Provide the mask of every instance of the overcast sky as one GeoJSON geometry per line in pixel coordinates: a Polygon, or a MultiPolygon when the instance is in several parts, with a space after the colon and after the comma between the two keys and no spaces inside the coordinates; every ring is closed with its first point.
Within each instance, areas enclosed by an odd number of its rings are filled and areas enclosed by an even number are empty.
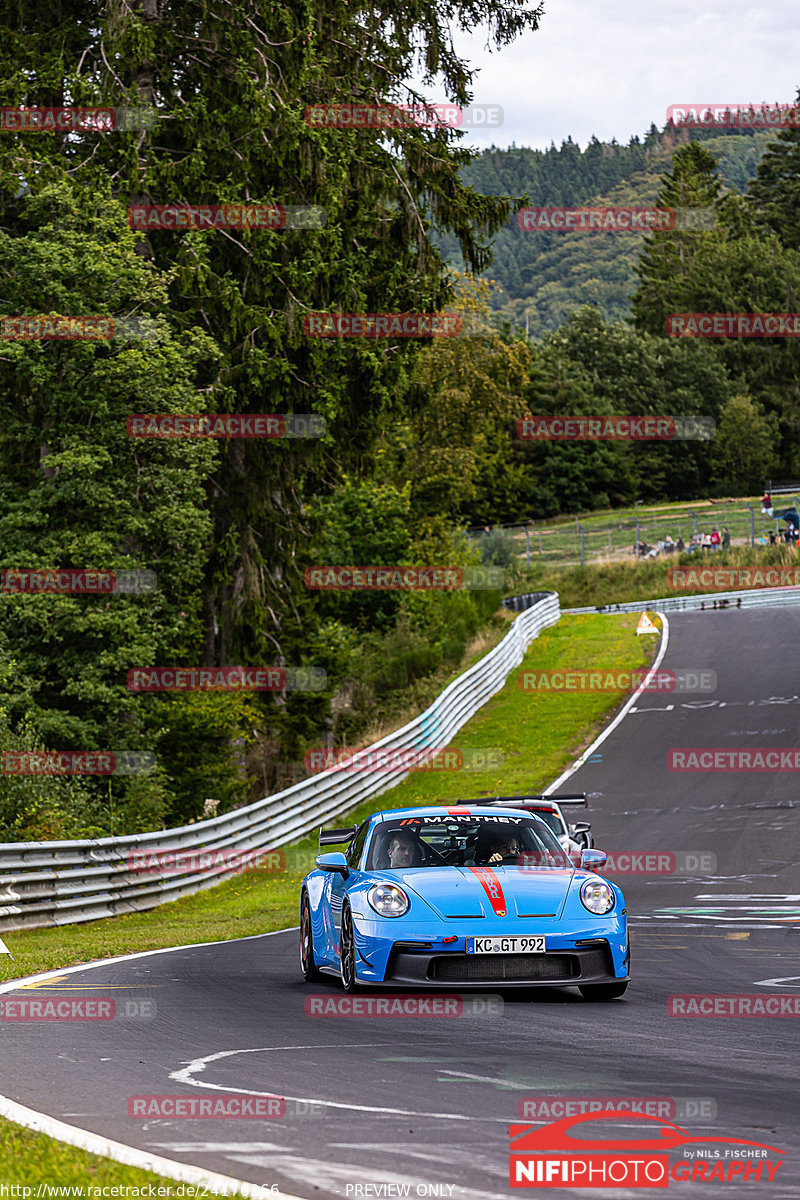
{"type": "MultiPolygon", "coordinates": [[[[592,136],[624,143],[634,134],[643,135],[653,121],[659,128],[665,123],[667,105],[685,102],[794,102],[800,82],[800,5],[797,0],[772,0],[768,5],[740,0],[672,0],[665,4],[644,0],[547,0],[538,32],[526,32],[512,44],[490,54],[485,48],[486,32],[457,38],[458,52],[480,71],[475,82],[475,104],[500,104],[504,111],[503,124],[489,132],[468,134],[470,144],[479,147],[516,144],[546,149],[553,140],[558,145],[570,135],[584,147],[592,136]]],[[[445,100],[428,89],[425,94],[432,100],[445,100]]]]}

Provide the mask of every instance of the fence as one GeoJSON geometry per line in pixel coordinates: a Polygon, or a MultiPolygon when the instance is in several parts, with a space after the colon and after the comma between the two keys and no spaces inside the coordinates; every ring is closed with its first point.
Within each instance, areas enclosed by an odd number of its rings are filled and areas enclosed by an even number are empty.
{"type": "MultiPolygon", "coordinates": [[[[536,564],[570,566],[584,561],[623,560],[632,556],[634,543],[638,540],[651,546],[668,535],[676,542],[680,537],[687,544],[695,531],[710,533],[714,528],[727,528],[733,543],[749,545],[753,534],[757,537],[779,529],[779,521],[761,514],[759,501],[752,500],[753,514],[743,501],[719,501],[711,506],[695,509],[678,507],[663,511],[632,512],[616,519],[591,517],[558,524],[529,521],[494,527],[494,531],[501,529],[512,539],[515,554],[529,565],[536,564]]],[[[776,511],[789,509],[800,489],[796,489],[775,502],[776,511]]],[[[471,529],[466,532],[471,541],[479,546],[487,535],[485,530],[471,529]]]]}
{"type": "MultiPolygon", "coordinates": [[[[214,819],[165,831],[121,837],[54,842],[0,844],[0,933],[16,929],[81,922],[146,909],[211,886],[233,873],[229,865],[199,872],[188,869],[170,879],[148,877],[130,867],[129,856],[141,851],[247,851],[278,847],[296,839],[354,806],[398,783],[408,775],[406,768],[367,773],[341,767],[333,768],[246,807],[214,819]]],[[[509,673],[521,663],[527,647],[542,629],[557,622],[561,613],[556,593],[536,593],[497,646],[450,684],[424,713],[368,749],[434,749],[446,746],[453,735],[502,687],[509,673]]]]}

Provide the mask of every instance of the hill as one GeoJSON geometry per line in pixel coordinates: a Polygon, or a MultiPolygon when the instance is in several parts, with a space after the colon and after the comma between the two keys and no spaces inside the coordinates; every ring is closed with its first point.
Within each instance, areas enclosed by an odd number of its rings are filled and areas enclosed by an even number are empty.
{"type": "MultiPolygon", "coordinates": [[[[629,299],[637,284],[635,268],[645,233],[522,232],[517,225],[516,213],[494,238],[494,263],[484,274],[498,285],[491,304],[498,316],[538,337],[558,327],[575,308],[587,303],[596,305],[608,321],[629,316],[629,299]]],[[[690,138],[689,132],[659,131],[653,126],[644,139],[633,137],[627,145],[593,140],[584,151],[570,139],[543,152],[513,145],[506,149],[493,147],[481,153],[461,171],[464,182],[483,195],[526,197],[533,206],[627,205],[645,207],[655,202],[662,173],[669,169],[675,148],[690,138]]],[[[767,131],[694,131],[690,137],[702,141],[718,161],[720,177],[726,190],[745,191],[773,134],[767,131]]],[[[453,238],[440,238],[439,245],[453,267],[465,269],[453,238]]]]}

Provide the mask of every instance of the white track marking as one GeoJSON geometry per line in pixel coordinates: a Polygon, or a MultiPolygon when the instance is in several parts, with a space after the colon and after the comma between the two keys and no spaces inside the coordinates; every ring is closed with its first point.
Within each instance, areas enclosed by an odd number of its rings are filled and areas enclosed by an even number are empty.
{"type": "Polygon", "coordinates": [[[63,978],[68,975],[114,964],[152,956],[158,954],[164,954],[210,946],[229,945],[242,941],[255,940],[293,931],[300,926],[292,926],[280,930],[234,939],[225,939],[157,949],[123,955],[45,972],[0,983],[0,994],[15,990],[23,985],[27,986],[42,981],[50,981],[63,978]]]}
{"type": "MultiPolygon", "coordinates": [[[[202,1187],[212,1194],[232,1195],[240,1194],[253,1200],[307,1200],[284,1192],[265,1190],[262,1186],[161,1157],[74,1126],[20,1104],[4,1096],[0,1096],[0,1116],[45,1135],[88,1152],[168,1178],[202,1187]]],[[[121,962],[203,946],[232,944],[229,938],[221,941],[207,942],[134,953],[21,978],[0,984],[0,994],[12,991],[20,986],[121,962]]],[[[267,937],[289,932],[296,926],[236,940],[241,941],[267,937]]]]}
{"type": "Polygon", "coordinates": [[[611,723],[602,731],[591,745],[585,750],[574,764],[560,775],[542,794],[546,795],[551,794],[584,765],[589,757],[593,755],[597,749],[622,721],[644,689],[652,674],[658,669],[668,647],[669,639],[669,624],[666,614],[659,614],[662,621],[662,632],[661,643],[655,659],[651,667],[636,690],[626,702],[611,723]]]}
{"type": "MultiPolygon", "coordinates": [[[[205,1070],[207,1065],[235,1055],[276,1052],[283,1050],[316,1049],[327,1047],[307,1046],[268,1046],[263,1047],[221,1051],[193,1060],[180,1070],[170,1073],[169,1078],[177,1083],[215,1091],[258,1096],[272,1096],[276,1094],[207,1082],[194,1077],[205,1070]]],[[[290,1096],[284,1093],[282,1098],[295,1103],[313,1104],[341,1110],[455,1121],[478,1122],[490,1121],[508,1125],[508,1118],[484,1117],[475,1117],[465,1114],[443,1113],[364,1105],[323,1100],[313,1097],[290,1096]]],[[[376,1045],[396,1045],[396,1043],[377,1043],[376,1045]]],[[[329,1048],[342,1048],[338,1045],[329,1048]]]]}

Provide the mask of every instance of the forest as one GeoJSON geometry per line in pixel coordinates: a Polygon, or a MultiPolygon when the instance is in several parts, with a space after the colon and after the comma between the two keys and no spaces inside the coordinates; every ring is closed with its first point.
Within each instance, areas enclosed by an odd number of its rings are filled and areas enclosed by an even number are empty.
{"type": "MultiPolygon", "coordinates": [[[[678,499],[753,491],[767,474],[798,476],[798,350],[792,339],[671,339],[664,326],[670,312],[790,312],[800,308],[800,129],[777,135],[655,129],[627,144],[469,152],[456,128],[408,126],[386,131],[316,128],[303,118],[309,104],[392,102],[422,55],[423,84],[439,76],[452,103],[470,102],[470,73],[449,44],[447,4],[410,4],[390,18],[360,4],[333,6],[312,0],[263,12],[249,3],[156,6],[146,1],[122,8],[83,3],[6,12],[0,47],[4,104],[29,108],[71,105],[156,114],[155,120],[50,132],[3,132],[0,141],[0,317],[112,318],[126,336],[61,340],[4,335],[0,363],[0,570],[49,569],[154,573],[156,587],[130,595],[0,594],[0,741],[5,750],[119,750],[154,755],[156,770],[111,778],[0,776],[0,839],[23,840],[118,834],[197,820],[288,785],[309,747],[356,742],[420,680],[455,666],[499,605],[499,591],[319,592],[305,586],[305,571],[316,564],[472,566],[479,560],[464,528],[659,498],[678,499]],[[520,205],[591,203],[711,208],[714,228],[640,235],[520,233],[515,220],[520,205]],[[670,415],[713,419],[716,438],[680,443],[523,443],[515,432],[521,417],[551,413],[670,415]],[[125,683],[133,669],[235,667],[317,672],[321,689],[136,693],[125,683]],[[454,309],[490,322],[484,334],[466,337],[315,337],[308,334],[309,313],[438,313],[454,309]],[[130,421],[140,414],[274,414],[317,421],[315,437],[132,437],[130,421]],[[130,211],[175,204],[324,212],[324,220],[232,228],[137,227],[130,211]]],[[[459,4],[465,21],[485,20],[498,47],[539,22],[539,8],[459,4]]]]}

